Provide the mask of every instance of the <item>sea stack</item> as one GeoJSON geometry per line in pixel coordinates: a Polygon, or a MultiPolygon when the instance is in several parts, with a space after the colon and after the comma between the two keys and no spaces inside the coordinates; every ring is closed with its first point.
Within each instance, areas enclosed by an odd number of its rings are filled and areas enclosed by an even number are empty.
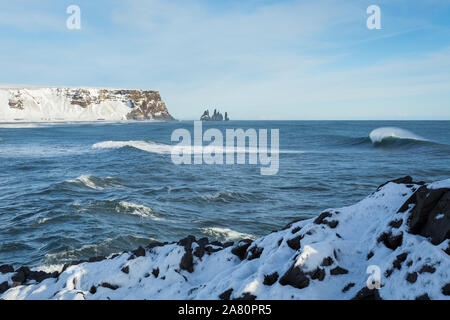
{"type": "Polygon", "coordinates": [[[220,112],[216,109],[215,108],[212,116],[210,116],[209,111],[210,110],[205,110],[203,114],[200,119],[202,121],[229,121],[228,115],[226,111],[225,113],[225,117],[223,116],[221,112],[220,112]]]}

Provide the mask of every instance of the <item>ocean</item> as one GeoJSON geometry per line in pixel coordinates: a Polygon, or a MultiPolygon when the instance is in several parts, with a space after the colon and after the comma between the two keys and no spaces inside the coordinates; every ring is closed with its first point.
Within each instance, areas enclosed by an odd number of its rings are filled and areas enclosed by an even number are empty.
{"type": "Polygon", "coordinates": [[[192,132],[194,125],[193,121],[163,122],[24,124],[0,124],[0,264],[36,266],[51,265],[133,249],[154,241],[176,241],[188,235],[226,241],[259,237],[281,228],[293,220],[312,218],[328,208],[337,208],[353,204],[375,191],[376,187],[390,179],[411,175],[417,181],[447,180],[450,176],[450,121],[236,121],[203,123],[204,130],[215,127],[225,133],[225,129],[279,129],[279,169],[276,175],[260,175],[260,165],[245,164],[223,165],[174,165],[170,157],[171,134],[175,129],[184,128],[192,132]]]}

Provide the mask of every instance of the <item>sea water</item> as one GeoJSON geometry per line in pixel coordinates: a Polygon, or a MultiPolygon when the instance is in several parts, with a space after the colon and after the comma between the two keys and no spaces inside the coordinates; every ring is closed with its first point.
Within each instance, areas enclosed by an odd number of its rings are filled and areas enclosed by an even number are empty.
{"type": "Polygon", "coordinates": [[[450,178],[450,121],[254,121],[204,122],[203,129],[216,128],[225,133],[226,129],[279,129],[279,169],[276,175],[261,175],[259,166],[249,164],[215,165],[202,164],[176,165],[171,160],[171,135],[174,130],[182,128],[193,131],[194,121],[177,122],[33,124],[0,124],[0,263],[34,266],[49,265],[127,250],[156,241],[175,241],[190,235],[226,241],[262,236],[282,227],[293,220],[312,218],[327,209],[350,205],[367,196],[387,180],[410,175],[416,180],[432,181],[450,178]]]}

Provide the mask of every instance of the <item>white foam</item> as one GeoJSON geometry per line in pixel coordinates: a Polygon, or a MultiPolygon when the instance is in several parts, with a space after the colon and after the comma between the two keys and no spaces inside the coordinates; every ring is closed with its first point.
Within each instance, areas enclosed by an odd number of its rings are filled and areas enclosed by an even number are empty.
{"type": "Polygon", "coordinates": [[[52,220],[52,218],[43,218],[38,220],[38,224],[43,224],[47,222],[48,221],[52,220]]]}
{"type": "Polygon", "coordinates": [[[13,157],[49,157],[88,153],[89,150],[79,146],[68,146],[48,145],[26,144],[11,144],[6,141],[6,143],[2,143],[0,147],[0,155],[4,156],[13,157]]]}
{"type": "Polygon", "coordinates": [[[256,239],[257,237],[253,235],[239,232],[228,228],[212,227],[208,228],[203,228],[202,227],[201,232],[211,237],[211,238],[215,238],[224,239],[228,241],[234,241],[242,239],[256,239]]]}
{"type": "Polygon", "coordinates": [[[114,178],[110,177],[104,178],[100,178],[90,175],[83,175],[74,180],[68,180],[67,182],[76,184],[80,184],[91,189],[98,190],[100,191],[105,189],[106,188],[118,188],[123,187],[123,186],[115,182],[114,183],[114,178]]]}
{"type": "Polygon", "coordinates": [[[144,218],[149,218],[153,220],[158,221],[164,220],[156,215],[156,213],[150,208],[143,205],[140,205],[128,202],[122,201],[117,205],[115,209],[117,213],[126,213],[144,218]]]}
{"type": "Polygon", "coordinates": [[[228,191],[224,191],[226,192],[220,192],[213,194],[211,194],[201,195],[201,198],[207,202],[219,200],[226,202],[230,202],[234,199],[239,200],[248,200],[248,198],[244,195],[238,192],[228,191]]]}
{"type": "Polygon", "coordinates": [[[404,129],[393,127],[383,127],[373,130],[370,134],[370,138],[373,144],[374,143],[379,143],[386,139],[391,138],[403,139],[423,141],[430,141],[409,131],[404,129]]]}
{"type": "MultiPolygon", "coordinates": [[[[194,154],[209,153],[220,153],[224,154],[231,153],[257,153],[260,151],[256,148],[224,147],[219,147],[205,146],[201,147],[172,145],[165,144],[148,141],[106,141],[97,143],[92,146],[95,149],[118,149],[126,147],[131,147],[151,153],[166,154],[171,154],[172,152],[181,153],[181,152],[194,154]]],[[[270,152],[279,153],[304,153],[304,151],[294,150],[270,150],[270,152]]]]}
{"type": "Polygon", "coordinates": [[[139,141],[106,141],[104,142],[97,143],[93,145],[93,149],[118,149],[126,147],[132,147],[144,151],[152,153],[165,154],[170,154],[172,150],[172,146],[153,142],[139,141]]]}
{"type": "Polygon", "coordinates": [[[46,127],[50,126],[48,124],[32,123],[25,123],[21,122],[19,123],[0,123],[0,128],[10,129],[25,128],[35,128],[46,127]]]}

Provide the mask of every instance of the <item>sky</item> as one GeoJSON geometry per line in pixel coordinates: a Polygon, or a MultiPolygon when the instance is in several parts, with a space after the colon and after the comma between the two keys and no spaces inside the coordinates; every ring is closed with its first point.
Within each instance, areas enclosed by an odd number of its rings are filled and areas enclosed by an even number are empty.
{"type": "Polygon", "coordinates": [[[404,120],[450,120],[450,0],[308,0],[141,0],[71,0],[10,1],[0,0],[0,83],[48,86],[79,86],[146,89],[159,91],[171,114],[181,120],[198,119],[206,108],[227,111],[231,119],[252,120],[321,120],[325,119],[404,120]],[[66,11],[69,5],[78,5],[81,11],[81,29],[69,30],[65,23],[70,15],[66,11]],[[381,29],[368,29],[366,22],[370,15],[366,9],[371,5],[378,5],[381,13],[381,29]]]}

